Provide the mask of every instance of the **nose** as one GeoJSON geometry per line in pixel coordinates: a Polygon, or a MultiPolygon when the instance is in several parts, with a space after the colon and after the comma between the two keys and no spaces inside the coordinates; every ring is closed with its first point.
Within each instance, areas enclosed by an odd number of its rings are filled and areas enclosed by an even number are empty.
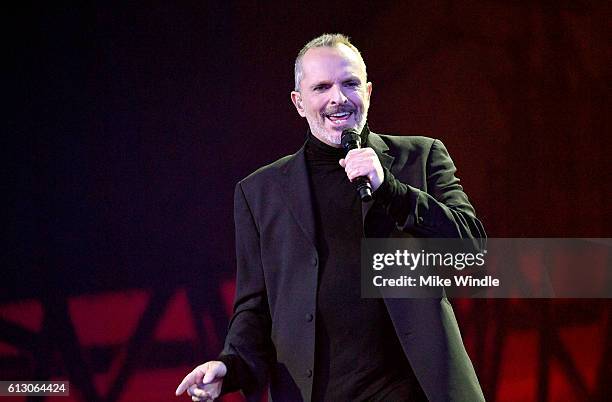
{"type": "Polygon", "coordinates": [[[338,85],[334,85],[332,88],[331,96],[330,100],[332,104],[342,104],[347,103],[348,99],[343,92],[342,87],[338,85]]]}

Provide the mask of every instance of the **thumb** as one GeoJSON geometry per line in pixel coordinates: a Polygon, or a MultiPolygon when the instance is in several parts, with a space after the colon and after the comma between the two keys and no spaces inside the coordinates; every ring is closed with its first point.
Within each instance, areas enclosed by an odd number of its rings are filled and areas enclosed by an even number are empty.
{"type": "Polygon", "coordinates": [[[339,163],[341,167],[345,168],[346,166],[346,160],[343,158],[339,160],[339,163]]]}
{"type": "Polygon", "coordinates": [[[217,370],[214,368],[209,368],[203,378],[202,381],[203,384],[207,384],[211,382],[216,378],[217,370]]]}

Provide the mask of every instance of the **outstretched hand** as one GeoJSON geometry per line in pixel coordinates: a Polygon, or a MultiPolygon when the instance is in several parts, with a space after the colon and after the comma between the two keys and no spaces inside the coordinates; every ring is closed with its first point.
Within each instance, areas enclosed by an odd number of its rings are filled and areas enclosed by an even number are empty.
{"type": "Polygon", "coordinates": [[[222,388],[223,378],[227,373],[227,368],[223,362],[219,361],[210,361],[198,366],[182,380],[175,392],[177,396],[181,395],[186,390],[191,397],[193,401],[211,401],[219,397],[222,388]]]}

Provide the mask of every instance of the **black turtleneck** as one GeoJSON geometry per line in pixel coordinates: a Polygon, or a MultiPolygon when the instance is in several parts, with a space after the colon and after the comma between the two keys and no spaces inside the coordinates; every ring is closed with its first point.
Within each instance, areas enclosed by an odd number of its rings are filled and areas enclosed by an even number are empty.
{"type": "Polygon", "coordinates": [[[311,182],[316,229],[317,247],[320,262],[317,301],[315,365],[312,401],[347,401],[420,400],[420,389],[416,390],[414,384],[415,380],[398,340],[382,299],[362,299],[360,292],[360,250],[363,233],[361,206],[354,184],[349,181],[338,161],[346,155],[342,148],[331,147],[310,134],[304,148],[311,182]]]}

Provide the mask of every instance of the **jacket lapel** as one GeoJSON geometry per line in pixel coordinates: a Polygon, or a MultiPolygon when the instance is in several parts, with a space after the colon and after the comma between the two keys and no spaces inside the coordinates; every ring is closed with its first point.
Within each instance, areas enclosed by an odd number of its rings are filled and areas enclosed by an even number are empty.
{"type": "MultiPolygon", "coordinates": [[[[369,132],[368,137],[368,146],[374,150],[378,157],[380,161],[382,166],[390,171],[393,163],[396,158],[388,153],[389,149],[387,145],[380,137],[380,136],[372,132],[369,132]]],[[[362,218],[364,223],[368,212],[374,203],[373,201],[369,201],[371,202],[362,203],[362,218]]]]}
{"type": "Polygon", "coordinates": [[[315,249],[316,247],[314,215],[313,211],[310,185],[303,146],[297,153],[292,156],[283,169],[281,192],[293,216],[315,249]]]}

